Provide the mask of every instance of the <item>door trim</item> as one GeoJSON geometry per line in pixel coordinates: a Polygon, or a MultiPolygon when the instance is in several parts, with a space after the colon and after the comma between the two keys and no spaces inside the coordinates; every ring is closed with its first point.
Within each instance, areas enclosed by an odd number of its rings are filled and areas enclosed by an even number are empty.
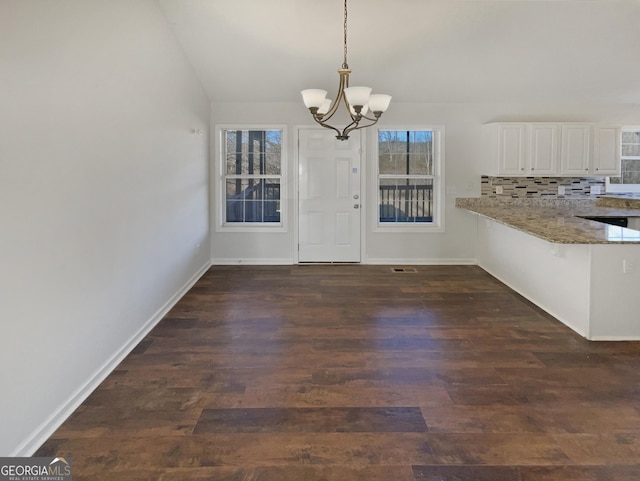
{"type": "MultiPolygon", "coordinates": [[[[291,176],[293,185],[294,198],[292,200],[291,212],[293,213],[293,238],[294,242],[293,249],[293,258],[294,264],[308,264],[307,262],[301,263],[299,259],[299,226],[300,222],[299,213],[299,203],[300,199],[299,188],[300,164],[299,152],[300,144],[300,130],[326,130],[316,125],[295,125],[295,134],[293,160],[292,164],[294,175],[291,176]]],[[[366,264],[367,257],[366,252],[366,225],[368,214],[368,205],[367,187],[370,183],[368,178],[367,159],[366,151],[367,139],[366,130],[360,130],[360,187],[361,211],[360,220],[360,260],[359,264],[366,264]]]]}

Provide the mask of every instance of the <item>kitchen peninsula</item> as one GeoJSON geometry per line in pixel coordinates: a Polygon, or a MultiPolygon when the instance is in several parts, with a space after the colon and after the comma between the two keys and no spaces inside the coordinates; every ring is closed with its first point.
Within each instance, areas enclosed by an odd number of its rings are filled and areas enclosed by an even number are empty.
{"type": "Polygon", "coordinates": [[[468,211],[477,218],[477,257],[479,266],[586,338],[592,340],[640,340],[640,231],[586,219],[585,217],[605,217],[628,218],[636,222],[640,216],[640,199],[625,197],[607,197],[584,199],[541,199],[500,197],[458,198],[455,205],[468,211]]]}

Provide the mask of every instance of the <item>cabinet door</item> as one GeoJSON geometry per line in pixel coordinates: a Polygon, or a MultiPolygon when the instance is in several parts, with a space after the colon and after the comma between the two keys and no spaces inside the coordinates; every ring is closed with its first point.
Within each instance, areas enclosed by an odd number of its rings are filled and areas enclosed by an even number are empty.
{"type": "Polygon", "coordinates": [[[498,139],[499,143],[498,147],[499,157],[499,174],[506,175],[521,175],[525,174],[526,153],[526,142],[527,124],[503,124],[498,126],[498,139]]]}
{"type": "Polygon", "coordinates": [[[561,166],[562,174],[568,174],[572,175],[583,176],[589,173],[589,163],[590,125],[563,125],[561,133],[562,138],[561,145],[561,166]]]}
{"type": "Polygon", "coordinates": [[[620,129],[616,127],[602,126],[596,126],[594,129],[594,141],[592,163],[592,173],[596,175],[610,175],[619,176],[621,168],[620,133],[620,129]]]}
{"type": "Polygon", "coordinates": [[[556,124],[532,124],[530,128],[530,171],[531,175],[556,175],[558,162],[559,148],[559,126],[556,124]]]}

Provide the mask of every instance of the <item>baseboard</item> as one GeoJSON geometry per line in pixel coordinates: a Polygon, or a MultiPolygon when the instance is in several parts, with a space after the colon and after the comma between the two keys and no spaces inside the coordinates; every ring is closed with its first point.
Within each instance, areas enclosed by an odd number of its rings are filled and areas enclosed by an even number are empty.
{"type": "MultiPolygon", "coordinates": [[[[362,264],[381,265],[477,265],[477,259],[473,258],[427,258],[423,259],[409,258],[368,258],[362,261],[362,264]]],[[[292,258],[214,258],[211,265],[292,265],[297,263],[292,258]]]]}
{"type": "Polygon", "coordinates": [[[63,423],[87,398],[126,357],[139,343],[163,318],[188,291],[206,272],[212,265],[208,262],[199,269],[154,315],[107,361],[84,384],[73,393],[69,399],[52,414],[22,442],[15,449],[9,456],[14,457],[30,457],[63,423]]]}
{"type": "Polygon", "coordinates": [[[587,338],[591,341],[639,341],[640,337],[636,336],[594,336],[587,338]]]}
{"type": "Polygon", "coordinates": [[[212,265],[293,265],[294,262],[293,258],[213,258],[212,261],[212,265]]]}
{"type": "Polygon", "coordinates": [[[374,265],[477,265],[477,260],[468,258],[426,258],[422,259],[410,258],[367,258],[364,263],[374,265]]]}

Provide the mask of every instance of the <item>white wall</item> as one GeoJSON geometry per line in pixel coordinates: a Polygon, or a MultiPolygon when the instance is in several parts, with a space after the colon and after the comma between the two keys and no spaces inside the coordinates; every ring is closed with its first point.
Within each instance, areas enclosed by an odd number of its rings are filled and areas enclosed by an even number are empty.
{"type": "MultiPolygon", "coordinates": [[[[375,232],[376,212],[367,212],[367,239],[366,258],[368,263],[409,263],[444,264],[473,263],[475,259],[475,225],[469,224],[463,212],[455,208],[455,197],[471,197],[480,195],[480,172],[474,162],[474,158],[477,154],[476,131],[482,122],[482,117],[475,105],[444,104],[393,104],[389,111],[385,114],[383,128],[385,124],[394,127],[440,125],[444,126],[444,150],[443,163],[444,171],[443,198],[445,203],[443,212],[444,232],[407,234],[406,232],[375,232]]],[[[369,206],[370,210],[377,197],[375,175],[375,171],[372,167],[367,173],[369,206]]],[[[368,138],[367,151],[373,154],[377,136],[371,134],[368,138]]]]}
{"type": "MultiPolygon", "coordinates": [[[[212,258],[214,263],[235,263],[240,259],[247,263],[290,263],[294,261],[295,246],[297,241],[296,197],[297,155],[297,127],[311,127],[316,126],[301,101],[297,103],[266,103],[260,104],[212,103],[212,159],[218,150],[215,137],[215,125],[223,124],[272,125],[286,125],[288,129],[287,172],[289,184],[286,196],[288,228],[286,232],[250,233],[213,232],[212,247],[212,258]]],[[[427,263],[449,263],[472,262],[475,256],[473,243],[469,241],[476,229],[457,221],[459,214],[454,207],[455,195],[446,197],[446,232],[434,234],[393,234],[372,232],[374,216],[370,209],[375,209],[375,180],[373,176],[373,147],[376,137],[374,128],[365,133],[366,142],[363,170],[366,180],[366,194],[369,200],[363,204],[366,221],[363,263],[392,262],[427,263]]],[[[423,126],[432,123],[447,123],[446,139],[447,151],[445,163],[447,183],[457,184],[461,196],[480,195],[480,177],[467,170],[462,161],[465,152],[456,147],[456,139],[460,139],[466,124],[464,118],[458,119],[457,108],[451,113],[451,107],[443,105],[427,119],[422,115],[416,115],[420,107],[393,105],[398,110],[393,119],[394,125],[406,123],[410,125],[423,126]],[[473,187],[468,191],[463,191],[463,187],[473,182],[473,187]],[[402,114],[409,111],[408,116],[402,114]]],[[[214,191],[212,199],[217,200],[218,191],[214,191]]],[[[380,127],[392,124],[382,121],[380,127]]],[[[212,224],[216,221],[212,211],[212,224]]],[[[432,107],[428,107],[428,111],[433,112],[432,107]]]]}
{"type": "Polygon", "coordinates": [[[0,455],[30,455],[50,433],[143,334],[208,265],[208,160],[209,102],[159,8],[154,0],[1,0],[0,5],[0,355],[0,455]]]}
{"type": "Polygon", "coordinates": [[[596,340],[640,340],[640,298],[637,293],[640,286],[640,245],[634,244],[627,245],[591,245],[591,300],[591,311],[589,335],[589,339],[596,340]],[[623,270],[627,265],[627,272],[623,270]]]}
{"type": "MultiPolygon", "coordinates": [[[[368,130],[363,168],[367,184],[363,206],[365,218],[363,261],[368,263],[466,263],[475,261],[476,227],[463,212],[454,206],[456,197],[472,197],[480,195],[480,175],[485,173],[480,160],[483,153],[483,123],[495,121],[595,121],[634,124],[640,123],[639,109],[634,105],[603,105],[599,104],[561,105],[557,103],[485,104],[461,103],[415,104],[393,103],[380,122],[379,127],[444,125],[445,129],[445,216],[445,233],[394,233],[374,231],[376,194],[374,172],[372,167],[376,127],[368,130]]],[[[235,263],[241,258],[243,262],[284,263],[293,262],[296,242],[295,189],[294,180],[297,174],[296,155],[297,145],[296,126],[315,126],[301,100],[299,103],[212,103],[212,128],[217,124],[283,124],[288,126],[288,167],[289,189],[287,193],[288,232],[253,234],[213,232],[213,263],[235,263]]],[[[212,158],[218,149],[212,136],[212,158]]],[[[213,200],[219,194],[213,191],[213,200]]]]}
{"type": "Polygon", "coordinates": [[[249,104],[227,103],[214,103],[211,107],[211,174],[210,178],[212,206],[211,216],[212,234],[212,260],[214,264],[292,264],[294,260],[294,225],[290,222],[294,218],[295,202],[295,187],[293,182],[295,177],[295,150],[297,143],[295,128],[297,123],[308,123],[303,104],[301,112],[298,104],[288,103],[277,104],[267,103],[249,104]],[[286,231],[274,232],[217,232],[222,206],[218,203],[220,186],[216,181],[214,170],[217,166],[216,161],[219,151],[218,139],[216,137],[216,127],[225,124],[287,126],[287,145],[283,150],[285,154],[286,169],[283,173],[289,181],[282,191],[283,205],[286,211],[286,231]]]}

